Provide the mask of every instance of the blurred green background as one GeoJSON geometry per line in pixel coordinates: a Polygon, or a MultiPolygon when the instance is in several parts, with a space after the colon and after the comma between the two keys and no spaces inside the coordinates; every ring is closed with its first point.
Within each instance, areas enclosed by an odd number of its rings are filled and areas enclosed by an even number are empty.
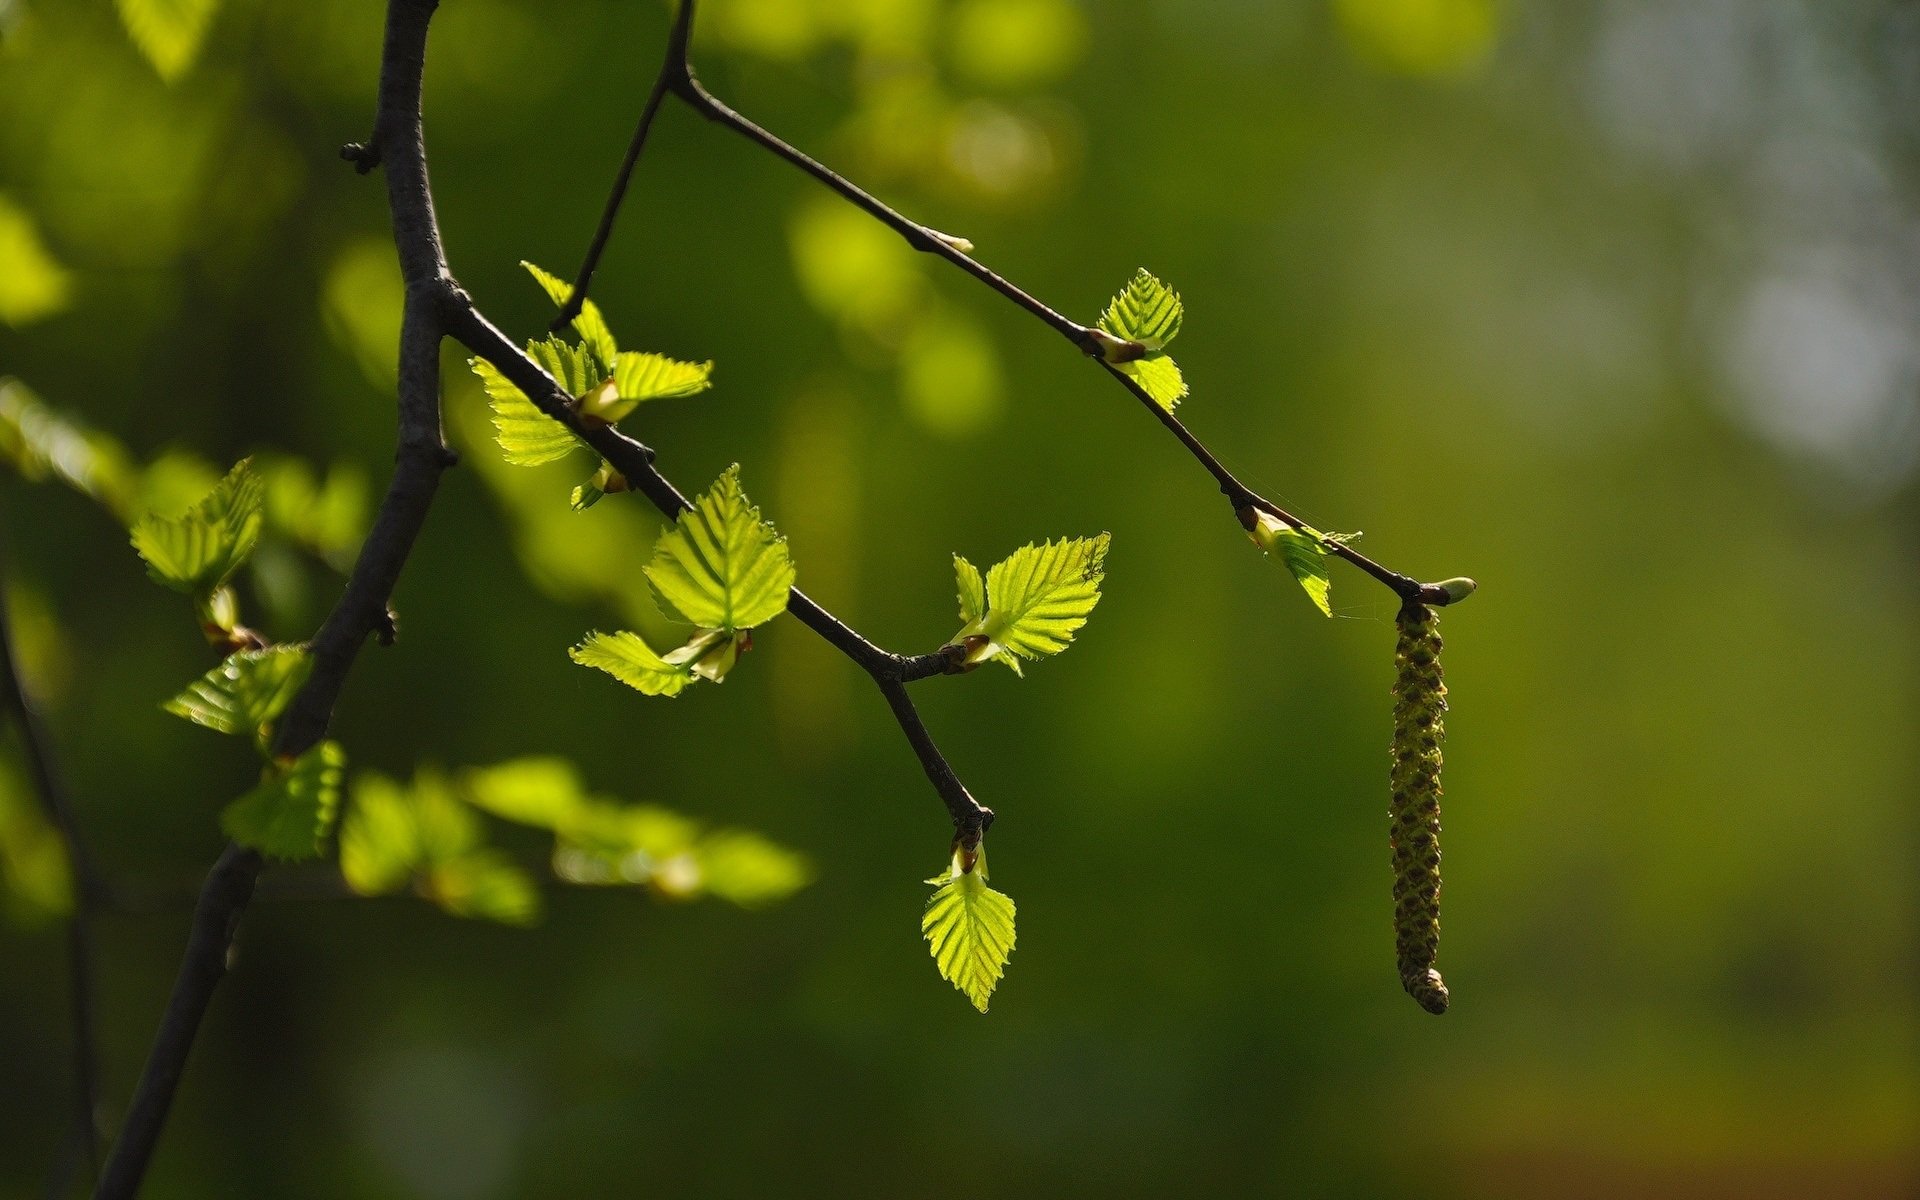
{"type": "MultiPolygon", "coordinates": [[[[705,0],[695,57],[715,92],[1084,321],[1142,264],[1184,293],[1185,418],[1255,487],[1410,574],[1477,576],[1482,593],[1442,621],[1453,700],[1446,800],[1445,1018],[1420,1013],[1393,974],[1384,811],[1393,607],[1383,590],[1339,567],[1330,622],[1246,542],[1204,475],[1137,406],[1047,331],[959,273],[920,258],[790,168],[669,104],[595,289],[624,345],[717,362],[715,390],[628,421],[689,491],[732,464],[792,544],[802,586],[888,648],[929,651],[955,629],[950,553],[989,563],[1034,537],[1113,531],[1106,599],[1072,651],[1017,678],[996,668],[916,687],[927,721],[976,795],[997,810],[993,879],[1020,903],[1020,946],[985,1018],[936,975],[916,926],[948,820],[865,678],[789,619],[772,623],[725,686],[648,701],[565,659],[581,632],[650,621],[638,572],[659,523],[630,496],[567,512],[582,465],[508,474],[487,438],[484,400],[450,346],[445,401],[466,465],[451,473],[398,592],[401,642],[361,657],[334,725],[356,766],[398,776],[540,753],[572,757],[594,789],[760,832],[809,856],[816,882],[774,908],[664,903],[632,889],[554,890],[533,930],[454,919],[415,899],[307,899],[312,872],[270,871],[193,1059],[146,1192],[152,1197],[981,1196],[1143,1195],[1908,1197],[1920,1190],[1916,489],[1920,413],[1920,5],[1879,0],[1164,0],[705,0]]],[[[383,5],[236,0],[208,6],[204,38],[149,29],[144,57],[109,0],[0,0],[0,374],[150,458],[282,452],[382,485],[391,459],[397,290],[382,190],[334,157],[370,123],[383,5]]],[[[0,474],[14,619],[98,857],[149,902],[99,922],[107,1120],[122,1112],[182,949],[191,894],[221,843],[214,815],[255,778],[249,754],[156,708],[210,660],[181,600],[147,583],[122,529],[85,498],[0,474]]],[[[426,122],[451,263],[496,322],[532,337],[551,311],[517,260],[572,273],[658,60],[667,9],[599,0],[446,0],[430,44],[426,122]]],[[[44,1195],[68,1127],[64,938],[32,896],[32,804],[11,730],[0,750],[13,922],[0,925],[0,1196],[44,1195]]],[[[336,571],[286,552],[242,582],[247,617],[279,639],[307,637],[339,591],[336,571]]]]}

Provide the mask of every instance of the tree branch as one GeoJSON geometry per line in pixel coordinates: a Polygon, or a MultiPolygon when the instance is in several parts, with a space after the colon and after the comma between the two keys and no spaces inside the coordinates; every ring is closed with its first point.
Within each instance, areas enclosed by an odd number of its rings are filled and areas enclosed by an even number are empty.
{"type": "MultiPolygon", "coordinates": [[[[393,0],[389,7],[374,142],[388,168],[388,189],[395,239],[407,288],[399,362],[399,445],[393,479],[340,600],[313,642],[314,670],[280,722],[273,749],[278,757],[293,758],[323,737],[351,664],[368,635],[387,627],[387,601],[423,524],[442,470],[453,460],[440,434],[438,348],[442,335],[440,299],[448,285],[426,175],[420,124],[420,93],[426,34],[436,0],[393,0]]],[[[216,862],[201,891],[182,965],[120,1134],[95,1192],[95,1200],[131,1200],[141,1185],[203,1017],[225,969],[238,922],[252,896],[263,861],[255,851],[230,843],[216,862]]]]}
{"type": "Polygon", "coordinates": [[[51,740],[23,676],[13,642],[10,614],[6,600],[6,563],[0,546],[0,685],[6,688],[5,702],[15,716],[35,793],[48,820],[60,838],[70,866],[74,889],[67,925],[69,998],[72,1039],[75,1132],[82,1144],[81,1157],[91,1179],[99,1176],[101,1139],[98,1121],[98,1065],[92,919],[106,892],[100,874],[80,834],[72,803],[54,760],[51,740]]]}
{"type": "MultiPolygon", "coordinates": [[[[440,473],[455,460],[444,441],[439,406],[438,343],[450,334],[517,384],[537,406],[580,436],[669,518],[691,507],[685,498],[653,465],[654,451],[608,426],[585,423],[558,384],[483,317],[448,271],[435,220],[421,124],[420,98],[427,30],[438,0],[389,0],[376,121],[371,142],[346,157],[362,168],[376,162],[386,169],[394,239],[407,289],[399,359],[399,439],[394,476],[343,595],[312,643],[314,669],[280,721],[273,747],[276,757],[290,760],[322,738],[354,660],[368,636],[391,628],[387,602],[431,506],[440,473]]],[[[254,851],[229,843],[202,888],[187,951],[123,1128],[95,1194],[95,1200],[131,1200],[145,1174],[203,1016],[223,975],[238,921],[252,897],[263,860],[254,851]]],[[[952,669],[944,653],[907,657],[881,650],[796,589],[789,595],[789,611],[869,673],[888,702],[966,845],[977,845],[994,815],[972,798],[935,744],[903,688],[905,682],[952,669]]],[[[691,6],[681,26],[680,60],[691,6]]],[[[643,128],[631,153],[637,161],[643,128]]]]}
{"type": "MultiPolygon", "coordinates": [[[[609,199],[572,296],[554,328],[559,329],[577,313],[587,282],[612,230],[628,180],[664,90],[672,93],[705,119],[720,124],[809,175],[901,236],[912,249],[938,257],[961,269],[1040,321],[1098,363],[1154,416],[1211,475],[1246,528],[1253,525],[1248,509],[1262,510],[1296,530],[1308,528],[1305,523],[1240,481],[1171,411],[1154,400],[1137,382],[1104,360],[1100,335],[1041,301],[973,258],[965,242],[912,220],[871,193],[723,103],[700,83],[687,56],[696,0],[681,0],[669,39],[667,55],[642,114],[640,124],[609,199]]],[[[1403,602],[1445,606],[1454,596],[1438,584],[1424,583],[1383,566],[1343,542],[1328,541],[1325,548],[1392,590],[1403,602]]]]}

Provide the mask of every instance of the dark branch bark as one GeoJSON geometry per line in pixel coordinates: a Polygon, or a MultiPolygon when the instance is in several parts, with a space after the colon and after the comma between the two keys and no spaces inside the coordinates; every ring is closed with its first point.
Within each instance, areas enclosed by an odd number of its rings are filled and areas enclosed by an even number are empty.
{"type": "MultiPolygon", "coordinates": [[[[440,473],[455,460],[444,441],[439,404],[438,344],[448,335],[490,362],[547,412],[595,448],[667,517],[676,517],[691,505],[653,465],[654,451],[611,427],[584,422],[558,384],[480,313],[449,272],[440,243],[427,170],[420,107],[426,36],[438,0],[390,0],[374,137],[346,157],[362,168],[378,162],[386,171],[394,238],[407,288],[399,357],[399,440],[395,473],[342,597],[313,641],[314,671],[281,720],[273,747],[277,757],[292,758],[323,738],[354,660],[369,635],[391,630],[388,601],[433,500],[440,473]]],[[[205,1011],[224,972],[236,927],[253,893],[263,862],[255,852],[230,843],[201,890],[185,958],[123,1128],[95,1194],[96,1200],[129,1200],[141,1185],[205,1011]]],[[[788,611],[867,671],[884,695],[966,844],[976,845],[994,816],[971,797],[935,744],[904,690],[904,683],[949,670],[951,662],[943,652],[906,658],[875,646],[795,588],[788,611]]],[[[691,8],[677,27],[680,62],[691,8]]],[[[632,152],[636,161],[644,127],[632,152]]]]}
{"type": "Polygon", "coordinates": [[[98,1068],[92,918],[105,896],[101,877],[81,835],[69,795],[55,763],[52,743],[22,673],[12,638],[11,616],[5,601],[7,579],[4,546],[0,544],[0,685],[6,688],[6,703],[15,716],[34,791],[48,820],[60,838],[69,863],[74,889],[67,925],[68,975],[76,1138],[90,1179],[99,1176],[101,1139],[98,1124],[98,1068]]]}
{"type": "MultiPolygon", "coordinates": [[[[400,349],[399,442],[394,477],[340,600],[313,642],[315,669],[281,721],[273,748],[277,756],[294,757],[322,738],[355,656],[368,636],[388,627],[388,599],[425,520],[442,470],[451,462],[440,429],[438,347],[442,336],[441,299],[448,284],[428,187],[420,126],[420,88],[426,35],[435,0],[393,0],[389,7],[374,144],[388,169],[389,201],[407,294],[400,349]]],[[[130,1200],[141,1186],[204,1014],[225,971],[237,924],[252,896],[263,861],[254,851],[229,843],[203,885],[182,965],[120,1134],[95,1193],[96,1200],[130,1200]]]]}

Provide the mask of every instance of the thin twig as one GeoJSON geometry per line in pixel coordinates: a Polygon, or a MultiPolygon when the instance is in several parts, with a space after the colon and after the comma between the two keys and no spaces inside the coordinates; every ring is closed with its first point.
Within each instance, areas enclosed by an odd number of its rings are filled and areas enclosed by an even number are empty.
{"type": "Polygon", "coordinates": [[[97,1178],[100,1170],[99,1092],[92,918],[104,892],[99,873],[80,833],[71,800],[54,760],[52,742],[23,675],[14,644],[10,611],[6,600],[7,582],[4,543],[0,540],[0,685],[6,688],[6,704],[14,713],[35,792],[47,818],[61,840],[73,878],[72,908],[67,921],[69,1003],[71,1028],[75,1135],[89,1179],[97,1178]]]}
{"type": "MultiPolygon", "coordinates": [[[[722,125],[812,177],[901,236],[914,250],[936,256],[961,269],[1046,325],[1099,364],[1171,432],[1213,478],[1237,514],[1256,508],[1297,529],[1307,529],[1306,523],[1241,482],[1199,438],[1167,408],[1153,399],[1136,381],[1103,359],[1101,339],[1096,332],[1043,302],[975,259],[959,240],[911,219],[857,184],[772,133],[718,99],[700,83],[687,55],[696,0],[683,0],[677,9],[665,56],[570,298],[552,328],[559,330],[578,313],[592,273],[609,238],[636,163],[664,91],[673,94],[705,119],[722,125]]],[[[1443,606],[1453,599],[1445,589],[1386,568],[1345,543],[1329,539],[1325,548],[1390,589],[1404,601],[1443,606]]]]}
{"type": "Polygon", "coordinates": [[[679,76],[687,71],[688,47],[694,11],[694,0],[682,0],[670,30],[663,62],[644,104],[635,131],[611,189],[598,226],[575,279],[571,292],[551,324],[551,331],[560,332],[581,312],[588,295],[594,273],[609,239],[633,172],[640,158],[657,112],[679,76]]]}

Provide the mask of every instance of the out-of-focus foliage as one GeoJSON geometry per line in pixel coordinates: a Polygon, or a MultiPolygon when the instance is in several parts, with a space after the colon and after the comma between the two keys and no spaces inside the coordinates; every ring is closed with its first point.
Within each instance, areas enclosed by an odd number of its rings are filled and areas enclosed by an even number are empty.
{"type": "Polygon", "coordinates": [[[29,215],[18,208],[4,193],[0,193],[0,323],[21,327],[56,314],[68,305],[73,277],[47,250],[29,215]]]}
{"type": "MultiPolygon", "coordinates": [[[[418,780],[416,765],[563,755],[610,793],[665,801],[700,829],[649,816],[646,888],[545,886],[557,838],[481,814],[477,853],[393,885],[485,913],[546,915],[531,931],[397,901],[300,902],[339,883],[324,862],[270,869],[169,1125],[150,1194],[471,1198],[600,1195],[623,1179],[686,1195],[921,1195],[967,1119],[970,1179],[994,1195],[1554,1195],[1911,1196],[1920,1177],[1920,904],[1914,893],[1920,658],[1914,543],[1920,26],[1897,0],[1324,0],[1266,5],[1167,0],[703,0],[695,61],[717,94],[1083,321],[1144,261],[1194,305],[1178,354],[1204,398],[1180,412],[1244,479],[1318,530],[1366,528],[1369,555],[1426,579],[1466,572],[1487,586],[1448,621],[1446,1017],[1415,1011],[1385,961],[1391,595],[1336,561],[1326,621],[1247,548],[1212,486],[1141,407],[1054,335],[781,164],[668,104],[594,289],[635,347],[721,365],[721,388],[622,419],[690,492],[737,461],[821,601],[891,650],[929,651],[953,630],[944,548],[1017,546],[1040,530],[1111,530],[1125,550],[1086,644],[1018,687],[995,671],[915,684],[927,721],[995,822],[993,863],[1020,894],[1021,966],[988,1020],[967,1011],[914,945],[912,865],[948,822],[862,675],[792,621],[759,628],[749,669],[692,703],[646,703],[558,654],[592,626],[680,646],[643,573],[665,523],[631,495],[570,511],[587,459],[513,468],[494,445],[486,395],[450,350],[443,369],[449,435],[460,452],[397,593],[398,643],[364,650],[333,721],[356,774],[418,780]],[[805,855],[818,881],[767,912],[651,903],[688,861],[665,847],[741,827],[805,855]]],[[[382,5],[228,0],[169,85],[105,3],[0,0],[0,189],[65,282],[63,306],[1,334],[0,451],[49,482],[119,445],[88,499],[0,474],[15,627],[99,860],[153,906],[101,919],[107,1110],[122,1102],[178,963],[187,900],[220,846],[219,808],[258,782],[253,756],[155,709],[218,658],[127,549],[126,523],[188,508],[247,453],[266,482],[266,531],[230,587],[247,620],[280,641],[308,637],[338,594],[350,548],[315,554],[275,516],[275,456],[360,495],[355,543],[391,468],[399,286],[381,186],[337,159],[371,118],[382,5]],[[50,457],[16,452],[25,386],[81,437],[50,457]]],[[[554,310],[516,260],[572,270],[591,232],[665,34],[665,6],[445,0],[428,50],[427,133],[447,250],[465,288],[515,338],[543,337],[554,310]]],[[[8,924],[0,944],[0,1194],[40,1195],[67,1117],[62,937],[8,924]]],[[[2,741],[9,820],[38,821],[15,742],[2,741]]],[[[590,845],[560,873],[619,875],[590,845]]]]}

